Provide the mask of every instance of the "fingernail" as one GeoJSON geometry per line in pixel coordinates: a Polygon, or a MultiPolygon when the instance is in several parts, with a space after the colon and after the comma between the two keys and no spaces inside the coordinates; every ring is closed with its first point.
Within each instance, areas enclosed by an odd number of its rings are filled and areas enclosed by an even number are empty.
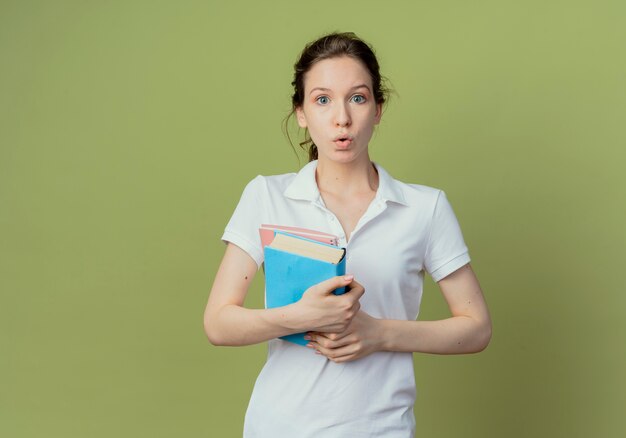
{"type": "Polygon", "coordinates": [[[354,277],[354,275],[345,275],[344,278],[345,281],[352,281],[354,277]]]}
{"type": "Polygon", "coordinates": [[[305,335],[304,338],[306,340],[311,340],[311,336],[307,335],[305,335]]]}

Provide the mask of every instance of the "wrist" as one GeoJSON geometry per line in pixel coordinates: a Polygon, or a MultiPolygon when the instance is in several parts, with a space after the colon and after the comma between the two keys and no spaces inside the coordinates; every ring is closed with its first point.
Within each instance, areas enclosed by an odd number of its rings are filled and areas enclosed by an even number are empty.
{"type": "Polygon", "coordinates": [[[388,320],[380,319],[376,319],[377,323],[375,325],[375,329],[377,334],[378,340],[378,347],[379,351],[390,351],[388,320]]]}
{"type": "Polygon", "coordinates": [[[273,337],[278,337],[296,333],[295,324],[295,318],[290,307],[291,305],[279,307],[262,309],[255,309],[262,321],[262,325],[268,329],[273,335],[273,337]]]}
{"type": "Polygon", "coordinates": [[[275,309],[277,313],[277,324],[282,328],[288,330],[292,333],[296,333],[306,331],[302,323],[302,318],[298,302],[287,305],[275,309]]]}
{"type": "Polygon", "coordinates": [[[397,327],[393,326],[399,321],[387,319],[380,319],[378,325],[377,330],[379,334],[380,347],[382,351],[397,351],[397,344],[396,340],[394,336],[397,332],[397,327]]]}

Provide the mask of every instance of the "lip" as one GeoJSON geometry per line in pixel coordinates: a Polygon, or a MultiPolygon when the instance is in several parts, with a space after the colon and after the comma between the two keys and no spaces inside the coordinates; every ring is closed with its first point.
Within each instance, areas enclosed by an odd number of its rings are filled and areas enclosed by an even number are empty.
{"type": "Polygon", "coordinates": [[[338,148],[343,149],[348,148],[352,142],[353,141],[353,137],[351,135],[347,134],[341,134],[334,137],[333,142],[338,148]]]}
{"type": "Polygon", "coordinates": [[[345,139],[352,141],[353,139],[354,138],[350,135],[346,133],[342,134],[340,134],[336,136],[333,138],[333,142],[340,140],[345,139]]]}
{"type": "Polygon", "coordinates": [[[338,148],[343,149],[348,148],[352,142],[352,139],[348,138],[343,140],[339,139],[335,140],[334,142],[335,144],[338,148]]]}

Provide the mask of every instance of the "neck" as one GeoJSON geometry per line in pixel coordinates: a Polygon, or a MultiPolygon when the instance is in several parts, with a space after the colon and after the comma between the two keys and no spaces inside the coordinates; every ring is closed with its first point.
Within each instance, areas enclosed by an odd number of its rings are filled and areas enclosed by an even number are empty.
{"type": "Polygon", "coordinates": [[[368,155],[366,153],[361,160],[348,163],[339,163],[326,160],[318,160],[316,172],[316,179],[318,187],[321,193],[347,194],[351,194],[367,192],[375,192],[378,188],[378,174],[368,155]]]}

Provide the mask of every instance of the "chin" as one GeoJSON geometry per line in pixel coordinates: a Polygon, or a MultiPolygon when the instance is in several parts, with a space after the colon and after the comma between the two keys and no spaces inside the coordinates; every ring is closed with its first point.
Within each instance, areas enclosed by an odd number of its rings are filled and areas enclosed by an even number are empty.
{"type": "Polygon", "coordinates": [[[339,153],[334,153],[330,155],[318,155],[318,159],[320,158],[325,161],[338,163],[341,164],[347,164],[356,161],[356,155],[344,152],[339,153]]]}
{"type": "Polygon", "coordinates": [[[322,153],[318,148],[318,157],[324,160],[335,162],[343,164],[350,163],[356,160],[364,154],[367,155],[366,150],[362,150],[348,149],[342,150],[334,149],[330,152],[322,153]]]}

